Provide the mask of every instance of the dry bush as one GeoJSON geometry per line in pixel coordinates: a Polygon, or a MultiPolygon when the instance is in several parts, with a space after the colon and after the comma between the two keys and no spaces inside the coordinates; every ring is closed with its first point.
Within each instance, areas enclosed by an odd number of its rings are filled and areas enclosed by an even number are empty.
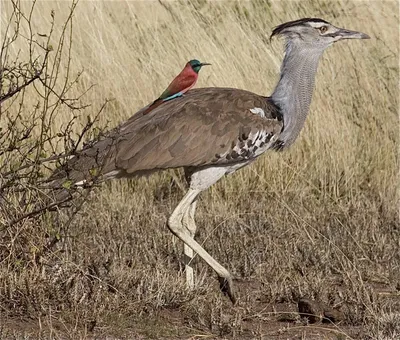
{"type": "MultiPolygon", "coordinates": [[[[34,322],[26,322],[26,336],[51,334],[55,337],[81,338],[106,335],[153,338],[177,338],[196,334],[209,337],[266,338],[292,337],[327,338],[395,338],[398,331],[400,266],[398,203],[398,77],[399,34],[398,4],[394,2],[277,2],[263,1],[241,2],[80,2],[74,12],[70,73],[81,72],[71,96],[75,98],[93,83],[98,85],[85,96],[88,103],[103,103],[105,98],[114,98],[100,117],[100,124],[114,126],[157,97],[186,61],[195,57],[214,66],[201,72],[198,86],[225,86],[243,88],[262,94],[271,93],[277,77],[282,51],[281,42],[267,40],[272,27],[282,22],[301,17],[318,16],[340,26],[365,32],[373,38],[369,41],[340,43],[328,50],[320,63],[313,103],[307,124],[296,144],[286,153],[268,153],[252,165],[224,179],[202,195],[196,217],[199,228],[197,239],[241,281],[241,305],[234,309],[220,293],[213,273],[204,263],[196,261],[196,289],[192,292],[186,290],[181,272],[181,247],[165,226],[166,218],[182,196],[183,179],[180,172],[167,172],[147,178],[110,182],[92,192],[91,198],[64,229],[71,214],[47,215],[39,221],[25,221],[17,228],[8,228],[1,248],[10,255],[1,258],[0,294],[1,314],[9,320],[29,316],[34,322]],[[346,319],[329,333],[316,329],[300,327],[291,331],[277,321],[282,313],[295,311],[295,302],[304,295],[341,309],[346,319]],[[51,250],[38,257],[35,253],[45,245],[49,233],[59,239],[51,250]],[[15,246],[24,249],[24,253],[14,251],[15,246]]],[[[50,9],[55,9],[57,23],[66,23],[66,2],[42,2],[37,4],[32,21],[32,32],[42,32],[51,25],[50,9]]],[[[47,123],[56,131],[66,126],[75,114],[60,104],[60,112],[47,123]]],[[[86,111],[77,115],[70,130],[78,136],[86,122],[86,111]]],[[[66,150],[63,138],[55,148],[44,147],[46,153],[66,150]]],[[[24,98],[25,107],[35,107],[34,91],[24,98]]],[[[29,121],[30,110],[23,109],[20,115],[29,121]]],[[[55,24],[53,34],[59,35],[62,25],[55,24]]],[[[59,67],[60,80],[65,76],[65,67],[59,67]]],[[[15,114],[19,107],[15,105],[8,109],[15,114]]],[[[9,13],[2,11],[2,24],[9,13]]],[[[95,107],[91,117],[95,117],[100,108],[95,107]]]]}
{"type": "Polygon", "coordinates": [[[57,25],[55,11],[48,11],[49,24],[38,32],[33,26],[36,9],[36,1],[28,4],[17,1],[11,1],[5,5],[9,17],[2,18],[1,36],[0,69],[1,80],[0,97],[0,231],[1,240],[0,249],[2,287],[2,306],[5,311],[9,310],[13,314],[21,310],[27,311],[31,308],[38,310],[42,307],[37,303],[36,295],[41,285],[30,287],[29,282],[47,253],[51,252],[62,236],[68,229],[82,202],[74,204],[74,209],[65,216],[61,216],[58,211],[70,198],[59,201],[48,200],[48,189],[46,183],[46,178],[56,166],[60,166],[81,147],[84,140],[94,138],[99,135],[99,130],[93,128],[103,107],[95,114],[86,112],[90,105],[83,104],[84,96],[90,88],[80,93],[76,88],[80,80],[80,74],[71,70],[71,63],[73,15],[77,3],[72,1],[68,15],[62,24],[57,25]],[[17,286],[7,284],[15,282],[14,279],[24,284],[35,296],[25,296],[19,292],[17,286]],[[55,126],[54,122],[59,115],[70,115],[65,125],[55,126]],[[77,124],[77,116],[88,118],[85,124],[77,124]],[[12,297],[16,295],[21,298],[20,303],[15,304],[12,297]],[[50,210],[57,211],[49,216],[45,213],[50,210]],[[55,33],[56,24],[60,32],[55,33]]]}
{"type": "Polygon", "coordinates": [[[4,22],[1,55],[0,122],[1,120],[0,152],[1,162],[0,167],[1,219],[2,231],[29,217],[39,216],[50,208],[55,209],[62,202],[53,202],[47,206],[39,204],[38,199],[46,196],[45,178],[54,167],[50,163],[60,166],[81,147],[84,140],[96,137],[100,132],[92,129],[103,107],[93,118],[85,111],[90,105],[83,104],[84,96],[90,88],[79,94],[76,89],[81,73],[71,76],[72,18],[77,3],[72,2],[69,13],[58,34],[54,34],[55,22],[55,11],[49,11],[50,22],[46,31],[34,32],[32,28],[36,2],[24,7],[19,1],[12,1],[7,5],[11,15],[4,22]],[[69,113],[69,119],[64,126],[55,127],[53,122],[61,115],[69,113]],[[81,125],[76,122],[78,116],[87,118],[86,123],[81,125]]]}

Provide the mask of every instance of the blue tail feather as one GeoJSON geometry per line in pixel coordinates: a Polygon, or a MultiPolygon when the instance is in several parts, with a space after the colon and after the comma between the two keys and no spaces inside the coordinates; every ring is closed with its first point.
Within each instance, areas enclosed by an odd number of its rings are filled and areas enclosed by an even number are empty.
{"type": "Polygon", "coordinates": [[[175,98],[183,96],[183,93],[181,92],[179,92],[175,94],[164,99],[163,98],[163,102],[168,101],[175,98]]]}

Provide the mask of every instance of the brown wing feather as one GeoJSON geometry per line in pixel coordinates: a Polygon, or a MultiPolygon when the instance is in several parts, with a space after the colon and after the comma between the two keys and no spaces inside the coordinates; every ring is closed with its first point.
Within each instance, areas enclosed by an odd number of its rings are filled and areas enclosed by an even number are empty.
{"type": "MultiPolygon", "coordinates": [[[[190,91],[182,99],[165,104],[144,117],[140,117],[121,127],[124,135],[118,140],[116,154],[116,167],[131,173],[144,170],[206,165],[215,163],[216,155],[221,155],[231,150],[242,134],[248,135],[264,129],[272,135],[278,134],[282,128],[282,123],[277,117],[279,113],[276,107],[264,97],[246,91],[234,89],[208,88],[190,91]],[[250,109],[257,108],[264,109],[265,119],[251,112],[250,109]]],[[[225,163],[221,159],[218,164],[225,163]]],[[[231,161],[224,159],[227,163],[231,161]]]]}

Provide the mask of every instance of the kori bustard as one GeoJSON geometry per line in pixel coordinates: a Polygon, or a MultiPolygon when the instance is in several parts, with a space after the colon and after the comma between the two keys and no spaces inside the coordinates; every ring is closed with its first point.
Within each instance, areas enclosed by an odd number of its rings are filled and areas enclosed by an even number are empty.
{"type": "MultiPolygon", "coordinates": [[[[65,181],[79,187],[92,180],[95,173],[97,179],[104,180],[148,174],[160,170],[183,167],[190,188],[168,219],[168,226],[172,233],[184,242],[185,259],[193,259],[193,250],[218,274],[221,288],[230,298],[234,304],[236,300],[231,273],[210,255],[194,238],[196,230],[195,218],[196,200],[201,192],[217,182],[220,178],[249,164],[269,149],[280,150],[287,148],[296,140],[303,126],[308,113],[313,91],[315,77],[319,60],[325,49],[337,41],[348,39],[366,39],[370,37],[363,33],[339,28],[322,19],[314,18],[305,18],[282,24],[274,28],[271,37],[280,35],[286,38],[285,52],[278,84],[270,97],[261,96],[241,89],[223,88],[204,88],[188,91],[184,96],[164,103],[145,115],[146,107],[100,139],[85,147],[52,175],[51,179],[53,188],[59,188],[58,196],[65,194],[65,181]]],[[[188,262],[186,266],[186,277],[188,286],[194,287],[193,270],[188,262]]]]}

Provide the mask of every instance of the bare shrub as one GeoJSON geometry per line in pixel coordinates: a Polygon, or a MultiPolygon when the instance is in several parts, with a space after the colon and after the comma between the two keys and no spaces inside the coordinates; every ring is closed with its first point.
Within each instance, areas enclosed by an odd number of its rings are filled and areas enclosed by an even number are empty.
{"type": "MultiPolygon", "coordinates": [[[[62,27],[57,27],[59,32],[55,35],[55,11],[49,12],[49,25],[46,32],[35,32],[32,28],[32,22],[35,11],[36,1],[28,6],[20,1],[12,1],[9,5],[10,14],[7,23],[3,26],[0,57],[1,61],[0,70],[1,83],[0,96],[0,258],[8,272],[1,271],[1,276],[11,285],[13,281],[12,273],[21,273],[33,266],[41,266],[42,257],[48,252],[53,250],[55,246],[65,234],[74,217],[79,210],[83,200],[74,203],[74,208],[65,215],[60,215],[59,208],[72,198],[73,189],[64,184],[64,189],[70,189],[72,194],[60,201],[48,200],[48,189],[46,179],[56,166],[62,166],[66,160],[80,148],[85,140],[94,138],[100,134],[96,126],[97,119],[105,104],[100,109],[97,114],[87,113],[91,107],[85,103],[85,95],[91,88],[78,92],[81,73],[74,74],[70,71],[72,60],[71,53],[73,45],[73,17],[77,2],[72,0],[69,14],[62,27]],[[60,115],[67,115],[71,117],[65,125],[57,128],[53,121],[60,115]],[[77,119],[85,114],[87,118],[86,124],[80,124],[77,119]],[[52,215],[46,216],[48,210],[55,211],[52,215]]],[[[16,297],[22,309],[41,308],[36,298],[40,285],[33,287],[34,278],[21,274],[29,293],[23,296],[15,297],[12,289],[8,290],[8,298],[16,297]]]]}

